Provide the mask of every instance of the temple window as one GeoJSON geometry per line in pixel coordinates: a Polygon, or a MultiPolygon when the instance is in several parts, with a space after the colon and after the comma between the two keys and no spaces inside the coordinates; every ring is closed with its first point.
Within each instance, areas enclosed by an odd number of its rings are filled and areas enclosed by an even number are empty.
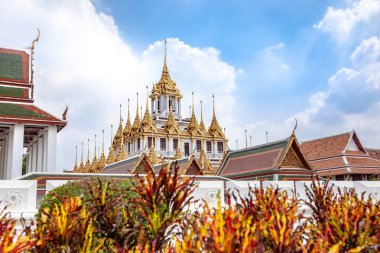
{"type": "Polygon", "coordinates": [[[160,111],[160,100],[157,101],[157,106],[158,108],[157,109],[159,113],[160,111]]]}
{"type": "Polygon", "coordinates": [[[217,142],[217,147],[218,153],[222,153],[223,151],[223,142],[217,142]]]}
{"type": "Polygon", "coordinates": [[[164,138],[160,138],[160,150],[161,150],[165,151],[166,149],[166,139],[164,138]]]}
{"type": "Polygon", "coordinates": [[[199,151],[201,150],[201,140],[196,140],[196,150],[199,151]]]}
{"type": "Polygon", "coordinates": [[[141,148],[140,138],[138,138],[137,141],[137,149],[140,150],[141,148]]]}
{"type": "Polygon", "coordinates": [[[128,142],[127,149],[128,153],[132,152],[131,151],[131,147],[130,142],[128,142]]]}
{"type": "Polygon", "coordinates": [[[178,139],[173,139],[173,150],[177,150],[178,146],[178,139]]]}
{"type": "Polygon", "coordinates": [[[152,139],[154,144],[155,140],[154,137],[148,137],[148,147],[151,147],[152,145],[152,139]]]}
{"type": "Polygon", "coordinates": [[[212,152],[212,148],[211,141],[207,141],[206,144],[206,148],[208,153],[211,153],[212,152]]]}

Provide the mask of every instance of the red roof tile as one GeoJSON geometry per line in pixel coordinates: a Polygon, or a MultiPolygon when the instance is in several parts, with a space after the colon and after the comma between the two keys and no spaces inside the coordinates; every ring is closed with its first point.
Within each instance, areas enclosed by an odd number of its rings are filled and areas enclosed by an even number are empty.
{"type": "Polygon", "coordinates": [[[301,148],[305,155],[306,155],[307,159],[312,160],[341,155],[345,149],[347,145],[350,138],[350,133],[345,133],[339,135],[318,139],[314,140],[306,141],[301,144],[301,148]]]}
{"type": "Polygon", "coordinates": [[[278,149],[272,150],[260,153],[256,153],[230,159],[227,160],[223,170],[220,175],[223,176],[244,173],[251,172],[261,170],[269,169],[273,167],[274,162],[282,151],[283,147],[278,149]]]}
{"type": "Polygon", "coordinates": [[[314,169],[317,170],[328,168],[332,168],[343,167],[345,166],[345,164],[342,157],[337,157],[335,158],[327,159],[311,161],[311,165],[312,164],[314,169]]]}
{"type": "Polygon", "coordinates": [[[368,157],[347,157],[347,162],[348,160],[349,165],[360,167],[360,166],[367,167],[379,167],[380,169],[380,162],[379,160],[368,157]]]}
{"type": "Polygon", "coordinates": [[[369,154],[369,156],[375,159],[376,159],[380,160],[380,149],[378,149],[366,148],[366,149],[369,154]]]}

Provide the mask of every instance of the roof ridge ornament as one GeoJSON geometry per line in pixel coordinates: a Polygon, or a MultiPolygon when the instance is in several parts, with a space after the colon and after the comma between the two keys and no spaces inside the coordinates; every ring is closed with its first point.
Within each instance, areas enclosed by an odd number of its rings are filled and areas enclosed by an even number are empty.
{"type": "Polygon", "coordinates": [[[34,63],[33,65],[34,55],[35,43],[39,41],[40,36],[40,32],[39,28],[37,28],[38,34],[36,38],[32,41],[31,50],[31,67],[30,65],[31,70],[30,83],[32,84],[31,95],[32,100],[34,96],[34,83],[33,85],[34,79],[34,68],[33,70],[34,63]]]}

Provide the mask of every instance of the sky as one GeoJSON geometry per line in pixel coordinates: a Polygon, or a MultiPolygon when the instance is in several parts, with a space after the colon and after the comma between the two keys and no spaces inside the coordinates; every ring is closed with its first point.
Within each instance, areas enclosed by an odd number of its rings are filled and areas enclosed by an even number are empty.
{"type": "Polygon", "coordinates": [[[355,130],[366,147],[380,147],[380,0],[287,1],[177,0],[150,1],[146,0],[92,0],[0,0],[0,47],[26,50],[37,35],[37,26],[42,32],[35,50],[35,104],[60,118],[67,104],[68,108],[68,125],[58,134],[57,167],[72,170],[75,157],[75,146],[85,142],[85,154],[87,149],[87,139],[90,138],[90,155],[94,152],[94,137],[96,133],[98,148],[101,141],[102,130],[105,129],[105,148],[110,144],[110,125],[118,126],[119,104],[122,104],[122,117],[127,118],[127,98],[131,99],[130,108],[133,120],[136,110],[136,93],[139,92],[139,106],[146,104],[146,88],[159,80],[163,65],[164,39],[167,38],[167,57],[170,74],[184,95],[182,103],[182,115],[188,116],[192,91],[195,95],[195,109],[199,119],[200,107],[199,101],[203,99],[205,124],[209,126],[212,113],[212,95],[215,94],[216,115],[221,126],[225,127],[230,149],[245,148],[245,129],[252,138],[252,145],[266,143],[266,131],[270,142],[290,136],[297,118],[297,137],[301,141],[355,130]]]}

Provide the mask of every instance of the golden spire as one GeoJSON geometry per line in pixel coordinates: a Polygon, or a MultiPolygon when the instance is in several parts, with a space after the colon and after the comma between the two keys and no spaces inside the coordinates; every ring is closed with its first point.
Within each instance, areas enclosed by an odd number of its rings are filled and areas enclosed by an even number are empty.
{"type": "Polygon", "coordinates": [[[104,130],[102,130],[102,150],[97,166],[97,172],[102,173],[105,166],[106,161],[104,152],[104,130]]]}
{"type": "MultiPolygon", "coordinates": [[[[142,128],[144,128],[149,125],[153,128],[155,128],[155,124],[151,115],[149,111],[148,100],[148,86],[146,86],[147,95],[146,98],[146,107],[144,116],[141,123],[142,128]]],[[[143,129],[146,130],[148,129],[143,129]]]]}
{"type": "Polygon", "coordinates": [[[194,92],[192,92],[192,111],[189,125],[188,126],[188,131],[189,129],[190,133],[194,132],[192,131],[199,127],[197,120],[195,116],[194,109],[194,92]]]}
{"type": "Polygon", "coordinates": [[[74,173],[78,172],[77,157],[77,146],[75,146],[76,152],[75,160],[75,164],[73,170],[74,173]]]}
{"type": "Polygon", "coordinates": [[[198,161],[200,165],[201,165],[203,170],[205,174],[214,174],[214,172],[209,159],[203,147],[203,143],[202,142],[202,146],[200,155],[198,161]]]}
{"type": "Polygon", "coordinates": [[[170,106],[169,110],[169,114],[166,122],[164,128],[165,126],[166,131],[168,131],[174,127],[177,127],[178,129],[178,124],[175,119],[173,113],[172,107],[170,106]]]}
{"type": "Polygon", "coordinates": [[[97,158],[97,152],[96,139],[96,135],[95,133],[95,137],[94,144],[95,142],[94,149],[94,154],[93,159],[91,164],[91,168],[90,172],[95,173],[97,172],[98,159],[97,158]]]}
{"type": "Polygon", "coordinates": [[[120,114],[119,125],[116,133],[113,140],[113,146],[116,147],[119,143],[123,134],[122,117],[122,106],[120,103],[120,114]]]}
{"type": "Polygon", "coordinates": [[[83,173],[84,171],[83,155],[83,142],[81,143],[82,147],[81,158],[80,165],[78,171],[79,169],[79,172],[83,173]]]}
{"type": "Polygon", "coordinates": [[[148,158],[152,165],[158,164],[160,161],[160,160],[157,156],[155,151],[155,147],[153,143],[153,137],[152,139],[152,143],[150,149],[148,158]]]}
{"type": "Polygon", "coordinates": [[[182,97],[180,92],[176,85],[176,83],[171,79],[168,68],[167,63],[167,55],[166,51],[167,47],[166,38],[164,42],[165,49],[164,56],[164,63],[161,77],[159,81],[157,83],[153,85],[151,97],[156,96],[154,95],[170,94],[175,95],[179,97],[182,97]]]}
{"type": "Polygon", "coordinates": [[[182,157],[182,153],[180,148],[181,144],[181,142],[180,137],[178,132],[177,138],[178,140],[178,144],[174,159],[177,160],[181,159],[182,157]]]}
{"type": "Polygon", "coordinates": [[[215,110],[214,95],[213,96],[213,115],[212,120],[210,126],[208,130],[210,134],[214,137],[219,134],[221,136],[219,137],[224,137],[223,133],[218,123],[216,116],[215,110]]]}
{"type": "Polygon", "coordinates": [[[114,150],[112,144],[113,135],[112,128],[113,130],[113,125],[111,125],[111,144],[109,149],[109,153],[106,161],[106,164],[110,164],[114,162],[115,160],[114,154],[114,150]]]}
{"type": "Polygon", "coordinates": [[[133,132],[137,132],[140,126],[139,108],[138,103],[138,91],[137,94],[137,101],[136,114],[134,122],[132,128],[133,132]]]}
{"type": "Polygon", "coordinates": [[[90,172],[91,168],[90,159],[89,149],[90,141],[88,138],[88,149],[87,158],[84,170],[85,174],[86,173],[90,172]]]}
{"type": "Polygon", "coordinates": [[[117,163],[119,161],[125,160],[127,157],[127,156],[124,146],[124,142],[123,135],[120,143],[118,155],[117,155],[116,159],[117,163]]]}
{"type": "Polygon", "coordinates": [[[130,103],[129,105],[130,100],[128,97],[128,112],[127,119],[125,127],[123,131],[124,139],[128,138],[129,134],[131,133],[132,128],[130,120],[130,103]]]}
{"type": "Polygon", "coordinates": [[[203,121],[203,111],[202,100],[200,101],[201,107],[201,118],[199,126],[201,131],[203,131],[201,132],[207,131],[203,121]]]}

